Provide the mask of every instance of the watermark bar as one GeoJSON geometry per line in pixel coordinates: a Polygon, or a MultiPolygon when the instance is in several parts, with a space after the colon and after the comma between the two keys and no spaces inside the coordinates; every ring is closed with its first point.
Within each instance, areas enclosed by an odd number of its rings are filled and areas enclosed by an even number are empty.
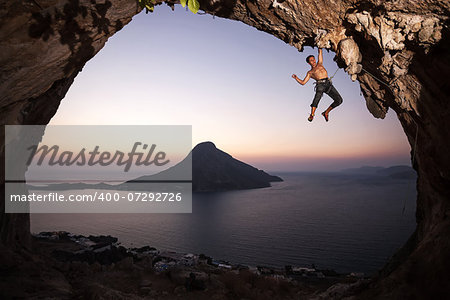
{"type": "Polygon", "coordinates": [[[156,125],[134,126],[77,126],[55,125],[46,126],[28,125],[7,125],[5,129],[5,213],[188,213],[192,212],[192,160],[190,151],[192,146],[192,127],[183,125],[169,126],[156,125]]]}

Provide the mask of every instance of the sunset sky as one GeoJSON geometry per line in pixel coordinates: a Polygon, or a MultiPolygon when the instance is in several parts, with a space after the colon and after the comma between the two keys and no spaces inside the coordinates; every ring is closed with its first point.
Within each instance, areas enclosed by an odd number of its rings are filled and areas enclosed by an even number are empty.
{"type": "MultiPolygon", "coordinates": [[[[324,94],[312,124],[307,121],[314,92],[313,80],[303,87],[290,77],[294,73],[303,78],[309,68],[305,61],[307,54],[317,55],[317,49],[307,48],[302,53],[274,37],[242,23],[205,15],[194,15],[177,4],[174,13],[165,5],[157,6],[153,14],[142,13],[109,40],[104,48],[88,63],[77,77],[50,124],[95,124],[136,125],[171,124],[192,125],[193,145],[203,141],[211,141],[234,157],[268,171],[283,171],[334,170],[365,165],[381,165],[410,164],[410,147],[394,112],[390,111],[384,120],[375,119],[368,111],[357,82],[353,83],[343,70],[339,70],[332,81],[344,99],[344,103],[330,114],[330,122],[326,123],[320,114],[333,101],[324,94]]],[[[324,51],[324,64],[330,76],[338,69],[333,60],[334,54],[324,51]]]]}

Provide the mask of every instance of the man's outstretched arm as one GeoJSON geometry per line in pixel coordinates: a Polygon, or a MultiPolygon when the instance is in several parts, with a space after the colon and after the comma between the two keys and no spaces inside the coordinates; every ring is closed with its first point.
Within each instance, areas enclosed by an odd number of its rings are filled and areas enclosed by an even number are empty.
{"type": "Polygon", "coordinates": [[[322,64],[323,62],[323,55],[322,50],[320,47],[318,50],[318,64],[322,64]]]}
{"type": "Polygon", "coordinates": [[[296,81],[302,85],[304,85],[308,82],[311,77],[309,71],[303,80],[299,79],[296,74],[293,74],[292,76],[296,81]]]}

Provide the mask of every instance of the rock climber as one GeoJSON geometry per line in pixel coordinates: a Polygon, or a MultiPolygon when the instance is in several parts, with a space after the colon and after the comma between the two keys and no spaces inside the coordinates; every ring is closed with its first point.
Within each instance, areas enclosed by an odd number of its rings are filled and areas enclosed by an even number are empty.
{"type": "Polygon", "coordinates": [[[302,80],[295,74],[291,75],[296,81],[302,85],[305,85],[311,77],[316,80],[315,95],[313,101],[311,105],[311,112],[308,121],[312,121],[318,104],[324,93],[330,96],[334,101],[322,114],[328,123],[329,115],[330,111],[341,104],[343,102],[342,98],[338,92],[333,85],[331,81],[328,77],[327,71],[323,65],[323,57],[322,50],[320,47],[318,50],[318,61],[316,62],[314,55],[310,55],[306,58],[306,62],[311,66],[311,70],[308,71],[304,79],[302,80]]]}

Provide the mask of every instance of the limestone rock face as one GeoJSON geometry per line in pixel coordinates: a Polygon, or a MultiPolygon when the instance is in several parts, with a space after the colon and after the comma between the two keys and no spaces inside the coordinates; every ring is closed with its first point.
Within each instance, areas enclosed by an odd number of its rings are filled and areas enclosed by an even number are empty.
{"type": "Polygon", "coordinates": [[[94,56],[105,44],[108,38],[131,20],[132,16],[138,12],[137,2],[132,0],[106,1],[73,0],[67,1],[35,1],[19,2],[13,1],[1,1],[0,10],[0,83],[0,102],[2,122],[9,124],[22,124],[26,123],[35,124],[46,124],[56,111],[59,104],[58,98],[63,98],[74,78],[88,60],[94,56]],[[39,109],[41,101],[46,110],[52,110],[50,114],[46,116],[46,112],[41,111],[42,117],[35,118],[27,113],[39,109]],[[50,104],[53,99],[57,99],[54,103],[50,104]]]}
{"type": "MultiPolygon", "coordinates": [[[[389,107],[396,112],[410,144],[413,165],[418,173],[417,230],[410,240],[385,269],[381,279],[376,282],[376,291],[364,296],[404,298],[399,295],[416,295],[428,298],[448,293],[450,261],[450,136],[450,103],[449,99],[450,57],[449,17],[450,1],[444,0],[332,0],[222,0],[200,0],[201,9],[212,15],[240,21],[275,36],[300,50],[305,46],[319,46],[335,52],[338,65],[346,70],[353,80],[358,80],[369,111],[377,118],[384,118],[389,107]]],[[[135,0],[55,0],[21,1],[3,0],[0,4],[0,110],[2,124],[47,124],[73,80],[84,64],[102,48],[109,37],[129,22],[139,10],[135,0]]],[[[3,214],[0,218],[2,243],[9,246],[25,243],[28,223],[25,218],[3,214]],[[21,233],[11,238],[12,231],[21,233]]],[[[178,2],[169,0],[169,6],[178,2]]]]}

